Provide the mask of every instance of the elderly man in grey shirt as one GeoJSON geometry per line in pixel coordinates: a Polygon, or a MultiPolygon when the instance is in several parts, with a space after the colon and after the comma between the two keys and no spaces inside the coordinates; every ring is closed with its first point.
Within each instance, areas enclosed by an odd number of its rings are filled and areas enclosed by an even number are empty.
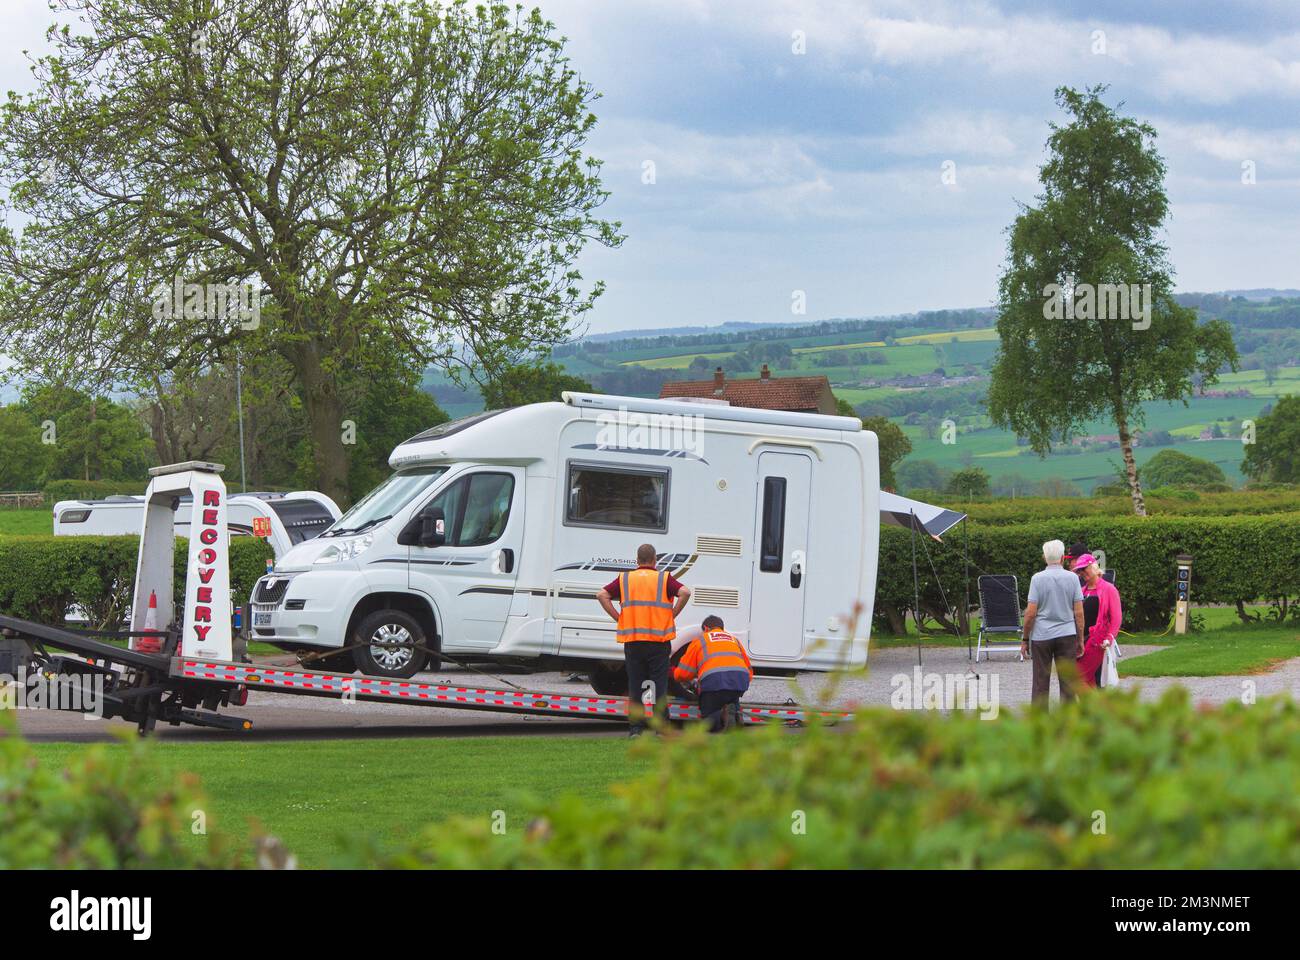
{"type": "Polygon", "coordinates": [[[1035,704],[1044,704],[1048,701],[1053,660],[1055,662],[1061,699],[1066,702],[1075,698],[1074,687],[1077,674],[1076,659],[1084,653],[1084,614],[1082,589],[1078,575],[1063,568],[1062,561],[1065,550],[1062,540],[1053,540],[1042,544],[1046,568],[1032,576],[1024,619],[1021,650],[1022,656],[1029,656],[1031,648],[1033,669],[1032,698],[1035,704]]]}

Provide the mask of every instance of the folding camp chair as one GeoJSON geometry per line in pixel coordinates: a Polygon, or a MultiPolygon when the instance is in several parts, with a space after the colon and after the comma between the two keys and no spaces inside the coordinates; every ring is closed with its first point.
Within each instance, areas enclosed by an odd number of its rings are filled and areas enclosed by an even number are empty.
{"type": "Polygon", "coordinates": [[[991,652],[1013,652],[1020,653],[1021,616],[1017,578],[1013,575],[982,575],[977,578],[981,623],[977,641],[975,661],[979,662],[981,653],[987,658],[991,652]],[[1016,643],[986,644],[985,634],[1014,634],[1017,638],[1016,643]]]}

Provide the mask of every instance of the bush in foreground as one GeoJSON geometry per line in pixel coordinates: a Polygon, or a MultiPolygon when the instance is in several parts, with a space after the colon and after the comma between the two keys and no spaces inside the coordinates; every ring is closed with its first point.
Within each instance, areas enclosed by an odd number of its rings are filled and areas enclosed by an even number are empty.
{"type": "Polygon", "coordinates": [[[195,813],[201,814],[206,805],[193,777],[172,778],[161,774],[145,743],[136,740],[124,749],[89,748],[58,770],[41,761],[17,732],[10,711],[0,712],[0,869],[43,868],[216,868],[249,865],[247,851],[214,833],[194,835],[195,813]]]}
{"type": "Polygon", "coordinates": [[[801,868],[994,867],[1300,868],[1300,711],[1290,699],[1197,711],[1180,690],[1152,704],[1128,695],[1093,695],[1073,709],[1002,717],[994,721],[911,712],[868,711],[847,727],[791,732],[777,728],[709,739],[693,731],[677,743],[647,744],[661,755],[655,772],[616,789],[615,803],[596,808],[568,798],[511,823],[504,835],[494,834],[488,816],[431,827],[415,844],[383,861],[387,867],[704,867],[801,868]]]}

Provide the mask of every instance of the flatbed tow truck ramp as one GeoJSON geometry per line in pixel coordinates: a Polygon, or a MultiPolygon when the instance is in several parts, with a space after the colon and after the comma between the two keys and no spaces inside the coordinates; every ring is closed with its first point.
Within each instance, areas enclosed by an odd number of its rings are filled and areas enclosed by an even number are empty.
{"type": "MultiPolygon", "coordinates": [[[[50,682],[99,684],[96,703],[103,716],[135,723],[142,734],[152,731],[159,721],[172,725],[188,724],[228,730],[252,730],[252,722],[219,711],[247,704],[250,691],[454,709],[627,721],[628,698],[460,685],[440,681],[398,680],[344,673],[258,664],[248,661],[233,625],[229,580],[229,540],[224,521],[226,494],[218,464],[192,462],[152,469],[140,545],[131,627],[128,631],[100,633],[56,627],[0,614],[0,628],[12,665],[50,682]],[[158,610],[173,611],[174,513],[184,492],[190,493],[193,531],[182,609],[172,623],[158,630],[146,621],[150,595],[156,596],[158,610]],[[104,638],[129,638],[127,649],[104,638]]],[[[741,703],[742,720],[748,725],[769,722],[802,723],[814,717],[834,721],[852,716],[846,711],[812,711],[797,704],[741,703]]],[[[673,699],[669,701],[668,719],[682,722],[700,717],[696,703],[673,699]]]]}

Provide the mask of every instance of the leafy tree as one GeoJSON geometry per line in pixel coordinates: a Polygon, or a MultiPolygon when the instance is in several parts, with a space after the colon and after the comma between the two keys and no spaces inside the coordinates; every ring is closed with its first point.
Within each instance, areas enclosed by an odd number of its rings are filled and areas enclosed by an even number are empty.
{"type": "Polygon", "coordinates": [[[41,423],[26,409],[16,404],[0,407],[0,491],[33,491],[41,488],[51,448],[42,443],[41,423]]]}
{"type": "Polygon", "coordinates": [[[1055,499],[1077,497],[1081,495],[1079,488],[1068,480],[1058,476],[1045,478],[1036,485],[1036,491],[1039,496],[1055,499]]]}
{"type": "Polygon", "coordinates": [[[792,369],[794,365],[794,354],[789,343],[779,341],[773,342],[757,341],[747,345],[743,351],[751,361],[759,365],[767,363],[774,368],[784,370],[792,369]]]}
{"type": "Polygon", "coordinates": [[[468,356],[489,370],[566,337],[603,287],[586,285],[574,265],[586,243],[620,244],[618,225],[595,216],[604,199],[597,162],[583,153],[594,122],[592,89],[567,62],[563,41],[537,10],[428,0],[51,0],[69,26],[49,33],[54,50],[36,61],[37,92],[9,99],[0,115],[0,186],[22,229],[0,231],[0,350],[51,382],[135,382],[158,370],[187,375],[227,361],[236,342],[244,354],[278,353],[292,372],[308,427],[317,487],[346,500],[345,402],[339,377],[396,348],[409,360],[450,366],[468,356]],[[215,299],[224,286],[254,291],[259,309],[235,317],[215,299]],[[175,283],[195,283],[198,296],[171,303],[175,283]]]}
{"type": "Polygon", "coordinates": [[[146,480],[148,468],[154,464],[154,452],[147,428],[135,411],[104,396],[95,396],[67,387],[40,386],[28,388],[20,405],[36,423],[52,421],[54,425],[53,442],[47,446],[44,482],[52,479],[121,480],[146,480]]]}
{"type": "Polygon", "coordinates": [[[900,463],[896,472],[899,489],[905,492],[913,492],[919,489],[944,490],[950,473],[931,460],[908,460],[900,463]]]}
{"type": "Polygon", "coordinates": [[[990,488],[991,493],[997,496],[1022,497],[1029,495],[1033,487],[1032,482],[1022,475],[1017,473],[1007,473],[999,475],[991,481],[990,488]]]}
{"type": "Polygon", "coordinates": [[[1150,125],[1122,115],[1101,101],[1104,86],[1080,92],[1061,86],[1055,99],[1071,118],[1067,125],[1052,124],[1047,160],[1039,170],[1044,189],[1035,207],[1025,206],[1010,228],[1007,262],[999,281],[998,328],[1000,349],[992,371],[987,408],[994,423],[1028,437],[1035,451],[1045,455],[1056,438],[1067,438],[1097,416],[1110,416],[1116,425],[1135,514],[1146,515],[1133,450],[1133,430],[1143,424],[1142,402],[1155,399],[1186,401],[1198,373],[1208,385],[1225,364],[1236,368],[1237,356],[1228,325],[1219,319],[1198,324],[1195,311],[1175,303],[1171,268],[1158,235],[1169,210],[1163,180],[1166,166],[1152,144],[1157,132],[1150,125]],[[1119,309],[1118,300],[1098,302],[1096,295],[1103,283],[1145,288],[1143,316],[1119,309]],[[1071,319],[1057,318],[1060,306],[1071,319]]]}
{"type": "Polygon", "coordinates": [[[1226,482],[1226,477],[1221,468],[1212,462],[1191,456],[1173,449],[1162,449],[1141,467],[1141,480],[1150,487],[1190,486],[1226,482]]]}
{"type": "Polygon", "coordinates": [[[979,467],[966,467],[953,473],[948,480],[946,491],[951,494],[969,497],[978,496],[984,496],[988,494],[990,485],[989,476],[986,471],[979,467]]]}
{"type": "Polygon", "coordinates": [[[868,417],[860,417],[849,402],[841,398],[837,398],[837,413],[842,416],[859,417],[865,429],[874,432],[878,439],[880,482],[882,489],[894,490],[897,485],[894,469],[895,465],[912,451],[912,443],[901,428],[887,418],[878,416],[868,417]]]}
{"type": "Polygon", "coordinates": [[[1201,484],[1226,484],[1227,478],[1217,464],[1173,450],[1162,450],[1144,463],[1141,469],[1141,480],[1150,487],[1196,487],[1201,484]]]}
{"type": "Polygon", "coordinates": [[[431,427],[447,421],[447,415],[430,395],[411,382],[384,380],[375,378],[359,400],[356,427],[356,443],[352,450],[349,483],[352,502],[357,500],[389,475],[388,459],[394,448],[405,440],[431,427]]]}
{"type": "Polygon", "coordinates": [[[593,386],[584,379],[566,373],[563,367],[552,362],[512,365],[502,369],[482,388],[484,402],[487,409],[496,409],[550,401],[560,401],[563,391],[594,392],[593,386]]]}
{"type": "Polygon", "coordinates": [[[1287,395],[1279,398],[1269,413],[1260,416],[1255,423],[1255,441],[1245,445],[1245,454],[1241,469],[1248,476],[1257,481],[1292,483],[1300,482],[1300,396],[1287,395]]]}

